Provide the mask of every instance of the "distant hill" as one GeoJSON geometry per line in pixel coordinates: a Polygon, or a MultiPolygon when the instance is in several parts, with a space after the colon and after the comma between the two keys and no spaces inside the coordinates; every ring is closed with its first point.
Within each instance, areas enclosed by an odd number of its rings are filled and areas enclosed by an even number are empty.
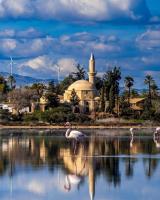
{"type": "MultiPolygon", "coordinates": [[[[30,85],[34,83],[42,83],[46,84],[51,81],[54,80],[56,84],[57,80],[51,79],[39,79],[27,76],[17,75],[19,74],[13,74],[13,75],[16,80],[16,84],[17,86],[21,86],[30,85]]],[[[1,75],[6,78],[7,78],[10,74],[6,72],[0,72],[0,76],[1,75]]]]}

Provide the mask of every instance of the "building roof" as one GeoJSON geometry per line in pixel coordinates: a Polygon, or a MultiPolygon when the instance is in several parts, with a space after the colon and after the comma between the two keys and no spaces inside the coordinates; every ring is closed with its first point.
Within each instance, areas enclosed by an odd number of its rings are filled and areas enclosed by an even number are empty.
{"type": "Polygon", "coordinates": [[[142,111],[144,109],[139,106],[135,105],[131,105],[131,108],[136,111],[142,111]]]}
{"type": "Polygon", "coordinates": [[[79,80],[75,82],[69,86],[68,90],[70,90],[70,91],[74,89],[77,91],[91,91],[92,89],[92,91],[95,90],[96,90],[93,84],[92,85],[89,81],[83,80],[79,80]]]}
{"type": "Polygon", "coordinates": [[[131,104],[135,104],[145,100],[145,98],[131,98],[130,101],[131,104]]]}

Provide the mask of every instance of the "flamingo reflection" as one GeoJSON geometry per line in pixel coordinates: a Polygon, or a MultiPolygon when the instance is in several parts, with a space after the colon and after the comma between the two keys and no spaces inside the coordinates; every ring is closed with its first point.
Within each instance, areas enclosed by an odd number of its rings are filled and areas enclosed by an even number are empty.
{"type": "Polygon", "coordinates": [[[132,128],[130,128],[131,137],[130,144],[130,148],[134,147],[133,146],[134,138],[134,129],[132,128]]]}
{"type": "Polygon", "coordinates": [[[92,200],[94,199],[95,189],[95,179],[94,160],[94,156],[93,158],[95,148],[94,143],[95,142],[90,142],[88,148],[83,148],[83,145],[81,144],[79,145],[77,151],[77,155],[73,154],[73,152],[70,148],[66,149],[61,149],[60,153],[60,157],[62,158],[65,165],[65,168],[70,172],[66,175],[65,179],[65,183],[64,186],[65,190],[69,192],[72,191],[73,187],[79,187],[82,182],[84,178],[84,177],[88,176],[89,190],[90,199],[92,200]]]}
{"type": "Polygon", "coordinates": [[[66,175],[64,188],[65,188],[66,191],[70,191],[71,190],[73,185],[76,186],[78,186],[80,183],[82,179],[83,178],[79,176],[72,174],[74,175],[70,174],[68,175],[66,175]]]}

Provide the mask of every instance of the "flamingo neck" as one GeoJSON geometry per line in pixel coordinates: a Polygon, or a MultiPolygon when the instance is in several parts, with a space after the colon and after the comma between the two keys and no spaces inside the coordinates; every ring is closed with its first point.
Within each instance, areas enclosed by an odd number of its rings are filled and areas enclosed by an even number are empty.
{"type": "Polygon", "coordinates": [[[68,175],[66,177],[65,183],[66,181],[65,186],[65,190],[66,188],[69,192],[71,188],[71,185],[68,175]]]}
{"type": "Polygon", "coordinates": [[[134,134],[133,130],[132,129],[131,132],[130,130],[132,137],[134,134]]]}
{"type": "Polygon", "coordinates": [[[68,138],[69,138],[71,130],[70,127],[69,130],[68,128],[65,135],[67,139],[68,138]]]}

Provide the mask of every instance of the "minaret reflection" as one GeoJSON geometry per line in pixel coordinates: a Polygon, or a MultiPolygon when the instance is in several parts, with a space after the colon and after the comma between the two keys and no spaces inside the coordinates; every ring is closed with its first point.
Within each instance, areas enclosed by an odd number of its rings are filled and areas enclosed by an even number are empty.
{"type": "Polygon", "coordinates": [[[93,158],[94,154],[94,151],[95,147],[94,143],[93,138],[92,139],[89,146],[89,157],[90,155],[89,162],[89,170],[88,175],[89,179],[88,177],[89,183],[89,189],[90,199],[93,200],[95,195],[95,179],[94,164],[94,156],[93,158]]]}
{"type": "Polygon", "coordinates": [[[44,163],[45,163],[47,154],[47,149],[45,145],[45,141],[44,138],[40,144],[39,152],[40,156],[40,158],[43,162],[44,163]]]}

